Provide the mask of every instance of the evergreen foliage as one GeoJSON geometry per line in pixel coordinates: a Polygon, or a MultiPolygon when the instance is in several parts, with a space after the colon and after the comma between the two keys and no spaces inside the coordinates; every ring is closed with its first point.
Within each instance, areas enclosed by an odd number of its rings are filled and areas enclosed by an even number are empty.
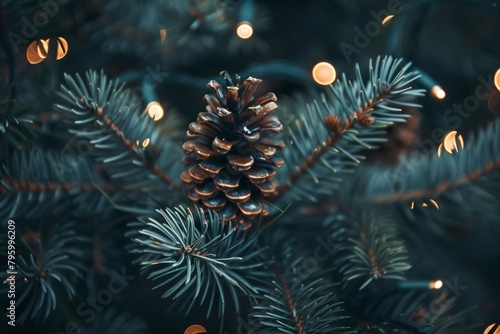
{"type": "Polygon", "coordinates": [[[0,295],[15,288],[16,328],[2,322],[0,332],[62,332],[73,324],[87,333],[180,333],[196,322],[210,333],[291,334],[480,333],[500,316],[495,262],[498,258],[500,161],[499,93],[488,76],[498,65],[498,4],[493,1],[401,1],[402,13],[389,8],[376,12],[373,4],[360,6],[363,1],[302,1],[296,9],[293,3],[240,0],[63,1],[7,0],[0,5],[0,237],[0,295]],[[314,84],[306,68],[330,54],[337,69],[346,71],[324,88],[314,84]],[[448,13],[461,12],[465,28],[475,27],[466,39],[450,23],[448,13]],[[445,44],[440,34],[429,35],[431,18],[449,25],[445,44]],[[463,72],[458,71],[451,60],[441,68],[432,62],[446,50],[447,46],[463,72]],[[433,137],[433,148],[417,153],[415,142],[427,136],[433,137]],[[464,135],[451,143],[434,135],[451,130],[464,135]],[[261,36],[268,14],[274,15],[273,29],[261,36]],[[457,40],[476,48],[455,52],[457,40]],[[285,7],[295,19],[278,21],[285,7]],[[41,59],[36,65],[27,58],[28,49],[41,59]],[[343,30],[354,31],[353,43],[349,43],[343,30]],[[61,50],[60,37],[68,41],[69,49],[61,50]],[[241,37],[241,25],[254,35],[241,37]],[[432,68],[445,90],[429,74],[432,68]],[[367,24],[361,10],[373,16],[367,24]],[[94,316],[85,318],[86,306],[94,316]],[[155,104],[158,118],[150,113],[155,104]],[[454,102],[462,98],[462,110],[454,102]]]}

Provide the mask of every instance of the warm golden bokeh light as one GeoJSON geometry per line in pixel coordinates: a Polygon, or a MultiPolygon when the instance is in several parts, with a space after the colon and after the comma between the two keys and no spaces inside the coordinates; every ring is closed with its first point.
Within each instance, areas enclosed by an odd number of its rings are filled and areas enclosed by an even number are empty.
{"type": "Polygon", "coordinates": [[[500,91],[500,67],[496,72],[494,78],[494,82],[497,89],[498,90],[500,91]]]}
{"type": "Polygon", "coordinates": [[[326,62],[319,62],[313,67],[312,74],[313,78],[315,82],[321,85],[329,85],[333,83],[335,81],[336,77],[336,71],[334,67],[330,63],[326,62]]]}
{"type": "Polygon", "coordinates": [[[442,288],[443,284],[442,280],[435,280],[437,281],[433,281],[429,283],[429,289],[433,289],[438,290],[442,288]]]}
{"type": "MultiPolygon", "coordinates": [[[[433,199],[430,199],[429,201],[435,208],[439,210],[439,206],[437,202],[433,199]]],[[[415,202],[413,200],[410,204],[410,209],[413,210],[414,210],[415,206],[415,202]]],[[[421,205],[421,207],[430,207],[428,206],[430,205],[425,202],[424,201],[421,205]]]]}
{"type": "Polygon", "coordinates": [[[152,101],[147,105],[146,109],[150,117],[153,118],[154,121],[157,121],[164,117],[164,111],[162,107],[158,102],[154,101],[152,101]]]}
{"type": "MultiPolygon", "coordinates": [[[[50,39],[45,40],[41,39],[40,40],[36,40],[31,43],[28,47],[26,53],[26,58],[30,64],[37,64],[41,62],[48,57],[49,49],[49,45],[50,39]]],[[[64,58],[68,51],[68,44],[66,40],[61,37],[57,37],[57,48],[56,59],[58,60],[64,58]]]]}
{"type": "Polygon", "coordinates": [[[433,87],[431,91],[431,94],[437,99],[441,100],[445,98],[446,94],[442,87],[437,85],[433,86],[433,87]]]}
{"type": "Polygon", "coordinates": [[[68,50],[68,45],[67,41],[63,38],[62,37],[58,37],[57,55],[56,58],[58,60],[62,58],[67,54],[68,50]]]}
{"type": "Polygon", "coordinates": [[[185,330],[184,334],[198,334],[207,333],[206,329],[203,326],[195,324],[196,325],[192,325],[185,330]]]}
{"type": "Polygon", "coordinates": [[[492,324],[486,328],[483,334],[500,334],[500,325],[498,325],[495,323],[492,324]],[[497,326],[496,327],[496,328],[493,327],[497,326]],[[491,330],[495,329],[494,330],[494,331],[491,330]]]}
{"type": "Polygon", "coordinates": [[[161,28],[160,30],[160,34],[161,42],[163,43],[165,40],[167,36],[167,30],[165,28],[161,28]]]}
{"type": "Polygon", "coordinates": [[[143,141],[142,146],[144,148],[145,148],[149,145],[150,141],[150,138],[147,138],[143,141]]]}
{"type": "Polygon", "coordinates": [[[236,31],[237,35],[242,39],[246,39],[250,38],[253,34],[253,29],[252,25],[248,22],[243,22],[239,23],[237,28],[236,31]]]}
{"type": "Polygon", "coordinates": [[[38,54],[40,58],[44,59],[48,56],[49,46],[49,39],[44,40],[42,39],[37,42],[36,40],[35,43],[37,44],[37,48],[36,49],[38,54]]]}
{"type": "Polygon", "coordinates": [[[441,154],[442,148],[444,148],[444,150],[450,154],[453,154],[453,150],[454,151],[458,152],[459,151],[457,143],[457,138],[460,145],[460,146],[463,150],[464,146],[464,141],[462,135],[457,135],[457,131],[453,130],[453,131],[448,132],[445,136],[442,143],[439,145],[438,150],[438,155],[440,158],[441,154]]]}
{"type": "Polygon", "coordinates": [[[386,25],[395,15],[389,15],[383,19],[382,24],[382,25],[386,25]]]}
{"type": "Polygon", "coordinates": [[[45,59],[46,58],[41,56],[39,50],[38,43],[37,41],[33,41],[28,47],[26,53],[26,57],[29,63],[31,64],[35,64],[39,63],[45,59]]]}
{"type": "Polygon", "coordinates": [[[433,199],[431,199],[429,200],[434,207],[439,210],[439,206],[437,202],[433,199]]]}

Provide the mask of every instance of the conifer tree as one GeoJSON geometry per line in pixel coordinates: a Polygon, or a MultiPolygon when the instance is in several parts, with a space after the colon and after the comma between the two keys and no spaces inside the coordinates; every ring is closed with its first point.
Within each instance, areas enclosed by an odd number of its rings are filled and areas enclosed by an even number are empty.
{"type": "Polygon", "coordinates": [[[0,3],[1,60],[0,75],[0,270],[3,317],[1,333],[250,333],[254,334],[401,333],[498,333],[500,314],[498,279],[500,195],[500,66],[498,1],[356,1],[158,0],[125,2],[116,0],[6,0],[0,3]]]}

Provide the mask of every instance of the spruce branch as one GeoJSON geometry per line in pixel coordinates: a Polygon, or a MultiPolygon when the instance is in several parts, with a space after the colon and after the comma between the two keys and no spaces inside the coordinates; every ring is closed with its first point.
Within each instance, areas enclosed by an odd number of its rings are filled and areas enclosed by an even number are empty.
{"type": "Polygon", "coordinates": [[[175,159],[176,153],[181,153],[180,148],[176,149],[172,142],[164,139],[158,129],[154,127],[154,122],[145,111],[141,113],[139,104],[133,97],[130,91],[124,89],[124,84],[120,85],[118,81],[108,81],[103,72],[87,71],[86,76],[86,82],[77,74],[75,79],[65,74],[66,86],[62,85],[60,95],[69,105],[55,104],[56,110],[63,112],[70,122],[70,132],[81,138],[89,140],[94,149],[93,154],[97,162],[102,163],[117,187],[124,189],[139,189],[146,190],[157,189],[162,186],[168,189],[182,190],[180,184],[175,181],[178,177],[171,177],[167,171],[176,171],[175,163],[180,159],[175,159]],[[169,158],[166,157],[165,151],[170,151],[169,158]]]}
{"type": "Polygon", "coordinates": [[[334,239],[338,244],[335,256],[335,264],[336,268],[343,276],[343,282],[346,284],[358,278],[363,278],[366,280],[360,285],[359,290],[363,289],[374,280],[383,279],[394,279],[401,280],[405,279],[404,273],[412,267],[408,262],[408,258],[406,248],[402,239],[398,232],[396,224],[391,217],[385,214],[377,214],[372,211],[363,211],[360,217],[355,217],[353,221],[349,222],[343,226],[337,226],[336,231],[334,233],[334,239]]]}
{"type": "Polygon", "coordinates": [[[468,139],[464,148],[453,154],[444,153],[440,157],[435,153],[424,155],[415,155],[408,158],[402,158],[398,164],[392,167],[387,167],[375,165],[363,167],[353,178],[344,184],[339,192],[342,202],[349,204],[354,197],[363,205],[371,204],[381,205],[388,204],[392,205],[405,215],[406,219],[417,220],[424,222],[418,226],[425,228],[429,227],[439,232],[446,221],[455,224],[466,221],[477,223],[478,214],[482,217],[482,222],[496,222],[499,211],[498,202],[500,175],[499,171],[500,163],[500,124],[496,122],[486,129],[471,135],[468,139]],[[457,204],[461,209],[457,211],[457,204]]]}
{"type": "Polygon", "coordinates": [[[377,148],[376,143],[384,141],[385,128],[396,123],[405,122],[407,115],[402,113],[402,107],[420,107],[419,105],[407,100],[423,95],[424,90],[411,88],[410,84],[419,77],[418,72],[407,72],[411,64],[399,68],[403,60],[387,56],[369,64],[370,70],[368,83],[364,83],[359,66],[356,64],[356,80],[348,81],[345,75],[332,86],[330,91],[321,97],[321,104],[316,100],[297,111],[297,118],[285,137],[287,143],[291,144],[285,152],[285,165],[289,170],[286,177],[280,190],[280,195],[287,191],[295,200],[304,199],[315,202],[320,196],[331,194],[348,173],[352,173],[364,158],[361,154],[361,150],[377,148]]]}
{"type": "Polygon", "coordinates": [[[265,291],[257,296],[257,303],[255,303],[251,314],[252,320],[250,324],[252,328],[249,333],[254,334],[273,334],[278,332],[292,334],[352,333],[345,324],[346,317],[341,306],[342,302],[338,300],[333,292],[335,285],[322,277],[322,273],[317,271],[299,274],[296,270],[305,258],[292,251],[291,243],[288,243],[282,250],[281,259],[274,265],[274,269],[266,283],[265,291]]]}
{"type": "Polygon", "coordinates": [[[238,312],[239,308],[237,289],[247,295],[254,295],[259,291],[252,281],[259,278],[259,268],[266,264],[259,256],[263,250],[256,247],[257,235],[232,226],[219,217],[215,212],[209,210],[205,213],[196,207],[193,211],[181,206],[174,209],[157,210],[163,220],[159,221],[152,217],[144,218],[138,223],[131,224],[132,229],[139,229],[129,233],[133,242],[131,252],[140,254],[139,262],[144,272],[149,272],[149,279],[161,281],[154,288],[168,287],[167,291],[163,293],[162,298],[170,297],[174,300],[184,296],[188,313],[196,303],[208,305],[207,317],[212,314],[212,309],[216,307],[218,316],[222,317],[226,309],[227,292],[238,312]]]}
{"type": "MultiPolygon", "coordinates": [[[[70,300],[75,296],[75,278],[83,279],[84,273],[88,270],[87,262],[89,255],[87,248],[89,240],[81,234],[76,223],[72,222],[67,222],[63,224],[38,231],[27,231],[19,238],[20,242],[16,243],[17,263],[16,287],[19,291],[18,308],[23,303],[23,310],[17,319],[22,323],[29,319],[40,321],[46,319],[55,308],[59,299],[66,298],[58,291],[64,291],[70,300]]],[[[6,272],[1,272],[2,283],[7,284],[6,272]]]]}
{"type": "Polygon", "coordinates": [[[15,151],[8,161],[1,166],[0,173],[0,193],[2,197],[0,201],[0,216],[7,217],[16,217],[37,218],[50,207],[49,203],[57,204],[57,210],[64,210],[71,207],[78,212],[92,212],[107,204],[100,195],[100,188],[115,194],[117,190],[115,186],[105,182],[97,172],[94,165],[87,158],[69,154],[65,155],[52,151],[44,151],[37,149],[26,151],[15,151]]]}
{"type": "Polygon", "coordinates": [[[373,298],[365,298],[361,307],[364,314],[360,320],[361,325],[357,328],[360,334],[371,328],[377,331],[373,333],[390,333],[394,331],[400,332],[441,334],[450,333],[465,334],[477,332],[484,327],[483,322],[474,318],[471,309],[461,310],[457,308],[457,296],[449,291],[430,290],[405,292],[407,291],[382,290],[373,298]]]}
{"type": "Polygon", "coordinates": [[[491,126],[477,134],[477,139],[473,134],[467,143],[467,147],[456,154],[450,155],[444,154],[440,157],[435,154],[403,161],[389,171],[390,175],[386,175],[387,180],[395,180],[394,189],[398,192],[382,192],[377,194],[373,201],[377,203],[382,203],[420,199],[438,195],[470,183],[483,179],[485,175],[498,172],[500,165],[500,146],[498,142],[500,135],[500,123],[496,122],[491,126]],[[415,180],[424,174],[429,177],[421,177],[426,181],[419,185],[415,180]],[[408,182],[400,182],[400,175],[408,175],[408,182]]]}
{"type": "Polygon", "coordinates": [[[16,110],[12,106],[15,100],[7,98],[12,87],[5,86],[0,89],[0,144],[4,142],[18,149],[22,147],[28,140],[32,138],[32,121],[24,115],[25,111],[16,110]]]}

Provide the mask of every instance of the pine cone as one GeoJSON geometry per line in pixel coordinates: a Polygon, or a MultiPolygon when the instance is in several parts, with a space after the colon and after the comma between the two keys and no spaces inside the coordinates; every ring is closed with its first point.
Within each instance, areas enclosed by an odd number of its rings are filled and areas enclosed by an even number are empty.
{"type": "Polygon", "coordinates": [[[182,173],[181,178],[188,186],[188,197],[194,202],[215,211],[226,220],[251,223],[253,219],[261,215],[267,215],[269,211],[264,208],[264,201],[276,195],[276,184],[272,181],[277,169],[282,166],[283,160],[275,156],[278,150],[284,149],[285,143],[281,140],[273,139],[283,128],[277,116],[272,113],[277,107],[275,93],[269,93],[254,99],[253,96],[262,80],[249,77],[240,85],[240,77],[236,76],[236,86],[226,71],[222,71],[227,87],[223,87],[213,79],[206,85],[215,93],[205,95],[204,100],[207,104],[206,111],[198,114],[197,121],[190,124],[187,133],[188,140],[182,145],[186,155],[183,160],[190,168],[182,173]]]}

